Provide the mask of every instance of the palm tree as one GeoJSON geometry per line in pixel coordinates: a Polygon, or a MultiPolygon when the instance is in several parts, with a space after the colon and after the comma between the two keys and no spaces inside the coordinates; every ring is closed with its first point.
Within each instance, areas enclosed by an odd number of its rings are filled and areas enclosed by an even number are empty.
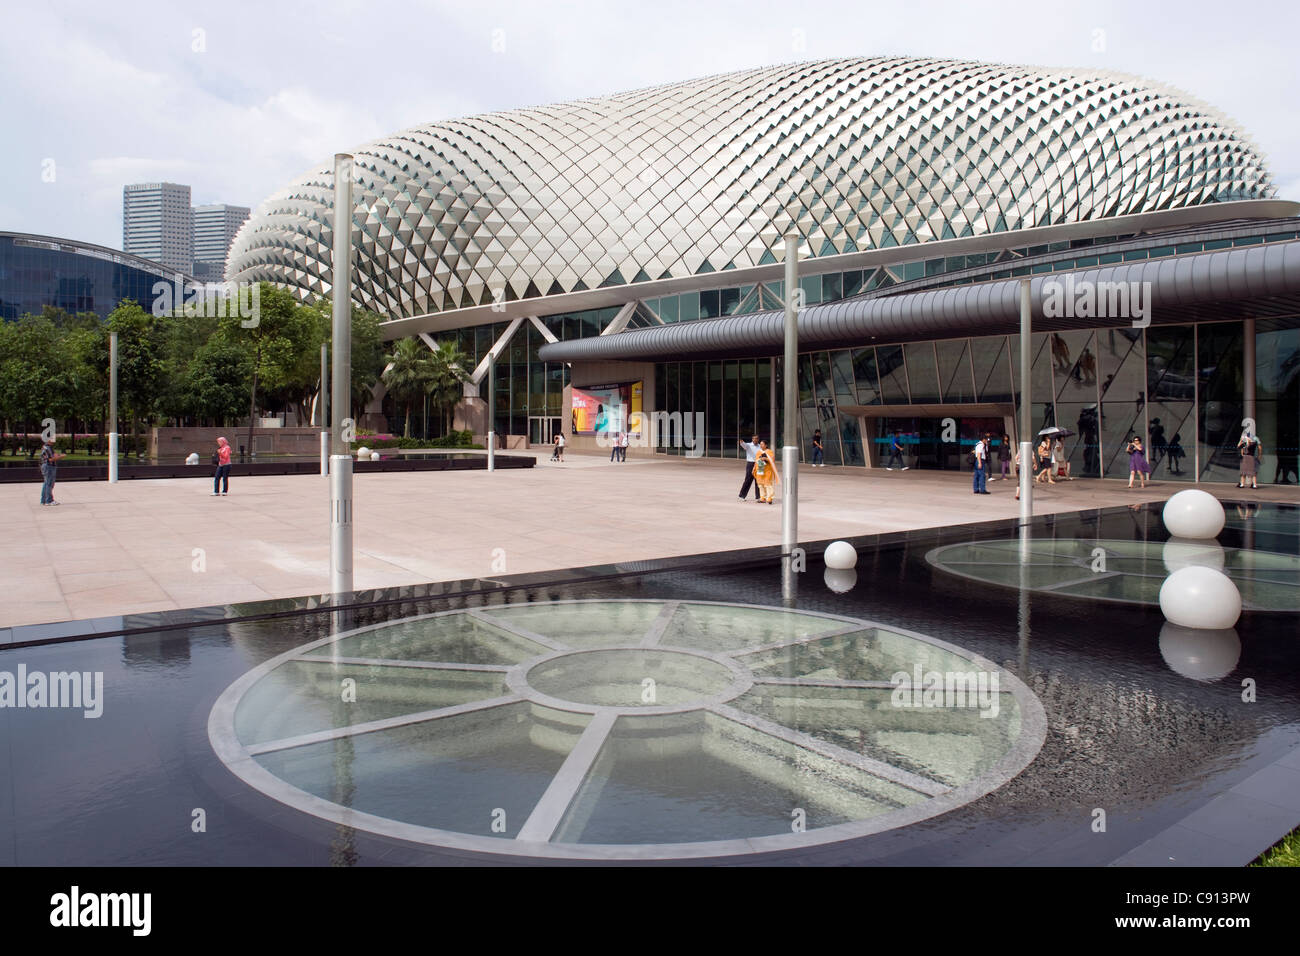
{"type": "Polygon", "coordinates": [[[451,430],[453,409],[463,396],[463,383],[471,377],[466,367],[469,363],[469,357],[458,349],[455,341],[442,341],[437,350],[429,353],[435,372],[428,390],[432,406],[443,414],[444,434],[449,434],[451,430]]]}
{"type": "Polygon", "coordinates": [[[440,371],[432,353],[420,342],[413,338],[397,341],[392,354],[385,356],[386,369],[382,376],[389,393],[393,395],[395,401],[404,405],[406,411],[403,436],[409,438],[413,404],[430,390],[440,371]]]}

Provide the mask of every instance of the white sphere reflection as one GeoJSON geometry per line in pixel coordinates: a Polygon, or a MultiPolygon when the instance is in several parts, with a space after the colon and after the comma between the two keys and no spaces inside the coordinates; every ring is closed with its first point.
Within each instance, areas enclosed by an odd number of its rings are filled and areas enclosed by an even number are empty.
{"type": "Polygon", "coordinates": [[[372,451],[369,457],[371,461],[380,461],[380,453],[376,451],[372,451]]]}
{"type": "Polygon", "coordinates": [[[1225,553],[1223,548],[1216,540],[1201,540],[1182,538],[1172,538],[1164,544],[1162,554],[1165,567],[1170,573],[1185,567],[1196,566],[1222,571],[1225,564],[1225,553]]]}
{"type": "Polygon", "coordinates": [[[1186,489],[1175,494],[1166,502],[1162,514],[1165,526],[1174,537],[1200,539],[1216,538],[1225,525],[1225,513],[1221,504],[1213,495],[1198,489],[1186,489]]]}
{"type": "Polygon", "coordinates": [[[1166,621],[1159,635],[1160,652],[1167,665],[1181,676],[1200,681],[1217,681],[1231,673],[1237,666],[1241,653],[1241,641],[1234,628],[1218,629],[1189,628],[1166,621]]]}
{"type": "Polygon", "coordinates": [[[844,540],[838,540],[831,543],[824,552],[824,561],[827,568],[840,569],[851,569],[856,566],[858,555],[853,546],[844,540]]]}
{"type": "Polygon", "coordinates": [[[835,568],[827,566],[824,572],[824,580],[827,588],[836,593],[845,593],[849,591],[857,584],[857,573],[855,568],[835,568]]]}
{"type": "Polygon", "coordinates": [[[1159,594],[1159,601],[1162,612],[1170,622],[1190,628],[1211,629],[1232,628],[1241,614],[1241,596],[1235,584],[1222,572],[1206,567],[1190,566],[1174,571],[1162,584],[1159,594]]]}

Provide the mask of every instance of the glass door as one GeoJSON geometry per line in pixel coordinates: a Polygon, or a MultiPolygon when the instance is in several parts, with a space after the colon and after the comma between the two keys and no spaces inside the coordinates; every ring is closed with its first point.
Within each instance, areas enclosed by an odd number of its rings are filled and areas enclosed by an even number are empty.
{"type": "Polygon", "coordinates": [[[548,445],[553,443],[555,435],[561,430],[561,417],[537,416],[529,416],[529,445],[548,445]]]}

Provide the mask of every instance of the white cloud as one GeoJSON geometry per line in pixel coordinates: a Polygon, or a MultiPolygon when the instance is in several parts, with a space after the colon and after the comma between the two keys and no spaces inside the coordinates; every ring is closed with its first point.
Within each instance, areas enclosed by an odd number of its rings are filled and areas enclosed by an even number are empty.
{"type": "Polygon", "coordinates": [[[333,154],[408,126],[491,110],[528,107],[752,67],[830,56],[912,54],[1013,63],[1112,69],[1156,77],[1216,105],[1241,124],[1263,151],[1284,197],[1300,199],[1300,109],[1295,101],[1292,45],[1300,17],[1289,2],[1237,3],[1231,16],[1268,29],[1206,32],[1202,24],[1224,17],[1221,3],[1189,0],[1177,8],[1099,1],[1087,4],[1023,0],[984,4],[911,0],[902,6],[852,5],[806,0],[794,6],[770,0],[619,2],[613,0],[562,2],[339,0],[294,3],[236,0],[196,10],[158,0],[95,7],[54,0],[10,9],[0,39],[0,87],[10,92],[3,114],[8,148],[0,153],[0,174],[14,186],[0,226],[115,245],[121,240],[121,187],[128,182],[164,178],[190,183],[195,203],[220,201],[255,206],[276,189],[333,154]],[[43,159],[59,164],[56,183],[40,182],[43,159]],[[193,30],[204,30],[204,52],[193,50],[193,30]],[[1098,30],[1104,31],[1104,50],[1095,49],[1098,30]]]}

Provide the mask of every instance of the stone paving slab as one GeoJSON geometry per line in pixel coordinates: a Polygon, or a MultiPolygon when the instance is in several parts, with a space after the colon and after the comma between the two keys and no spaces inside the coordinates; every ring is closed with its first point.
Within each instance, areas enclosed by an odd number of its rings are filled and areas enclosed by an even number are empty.
{"type": "MultiPolygon", "coordinates": [[[[652,457],[611,464],[606,455],[567,453],[565,463],[551,462],[546,449],[533,469],[362,474],[355,477],[355,585],[360,590],[775,545],[781,541],[781,507],[737,501],[742,472],[738,460],[652,457]]],[[[40,507],[38,485],[0,485],[0,514],[4,514],[8,545],[0,557],[6,599],[0,606],[0,627],[321,593],[329,589],[328,484],[321,476],[264,476],[233,479],[229,497],[213,497],[205,468],[196,478],[62,483],[55,488],[60,507],[40,507]]],[[[800,471],[800,539],[817,540],[1013,518],[1019,513],[1012,481],[991,481],[988,496],[973,496],[968,473],[803,467],[800,471]]],[[[1189,484],[1157,481],[1143,491],[1111,478],[1035,487],[1035,514],[1161,501],[1189,484]]],[[[1198,485],[1224,499],[1300,502],[1298,488],[1271,486],[1244,492],[1229,484],[1198,485]]]]}

